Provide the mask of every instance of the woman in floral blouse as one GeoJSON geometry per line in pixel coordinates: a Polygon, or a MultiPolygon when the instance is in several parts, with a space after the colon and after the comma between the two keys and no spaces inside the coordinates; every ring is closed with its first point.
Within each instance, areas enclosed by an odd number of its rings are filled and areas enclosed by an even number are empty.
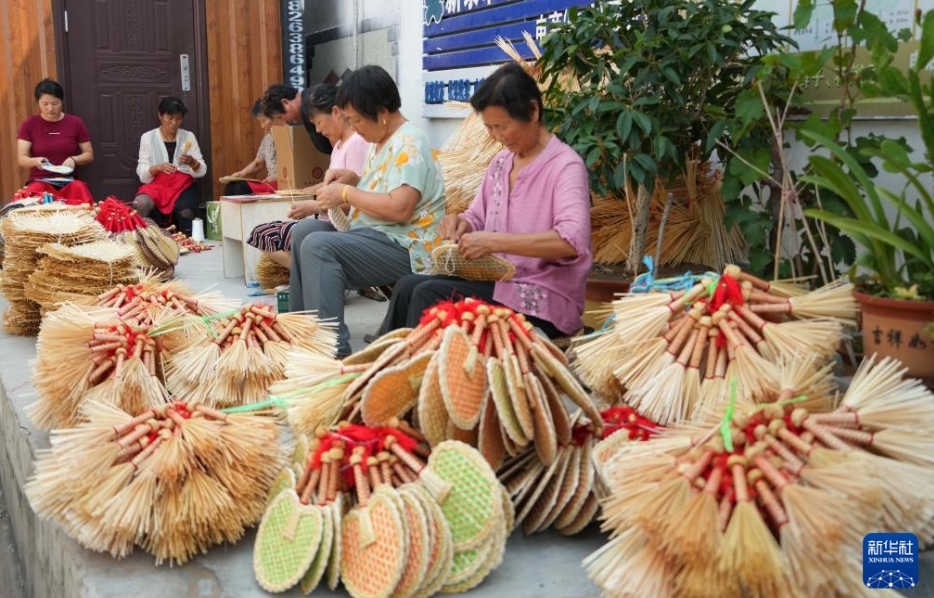
{"type": "Polygon", "coordinates": [[[498,303],[525,314],[530,321],[550,337],[572,334],[582,327],[585,285],[592,261],[590,242],[590,200],[587,169],[579,155],[547,130],[542,120],[542,99],[536,81],[515,62],[501,67],[482,83],[471,99],[471,105],[481,116],[490,135],[506,147],[492,159],[478,193],[466,213],[446,216],[438,227],[442,238],[457,242],[461,254],[470,260],[493,254],[513,262],[516,273],[512,280],[499,282],[474,282],[446,276],[407,276],[397,282],[382,332],[418,324],[423,310],[442,300],[470,296],[498,303]]]}
{"type": "Polygon", "coordinates": [[[370,65],[354,71],[340,85],[337,103],[355,131],[370,144],[362,175],[349,170],[332,169],[325,174],[325,185],[317,192],[317,202],[322,210],[344,205],[350,208],[351,228],[336,234],[330,223],[306,218],[292,230],[292,263],[290,283],[290,307],[291,311],[316,310],[320,318],[335,318],[338,323],[338,356],[350,354],[349,331],[344,321],[344,290],[392,284],[406,274],[430,271],[430,252],[442,241],[437,226],[444,214],[444,191],[442,175],[427,136],[400,113],[401,101],[396,84],[383,68],[370,65]]]}

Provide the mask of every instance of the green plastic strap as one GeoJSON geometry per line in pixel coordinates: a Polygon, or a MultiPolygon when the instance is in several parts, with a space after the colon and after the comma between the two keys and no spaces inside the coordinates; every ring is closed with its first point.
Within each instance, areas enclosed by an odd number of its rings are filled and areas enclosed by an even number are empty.
{"type": "Polygon", "coordinates": [[[219,410],[225,413],[241,413],[257,411],[273,406],[279,407],[286,410],[288,406],[286,402],[278,398],[272,398],[269,400],[263,402],[226,408],[219,410]]]}
{"type": "Polygon", "coordinates": [[[151,329],[149,335],[151,337],[189,328],[198,324],[202,324],[208,331],[210,335],[216,338],[217,334],[209,324],[213,321],[233,316],[242,312],[241,308],[217,314],[201,316],[183,315],[169,320],[151,329]]]}
{"type": "Polygon", "coordinates": [[[718,276],[712,279],[711,283],[707,285],[706,292],[708,298],[712,298],[719,284],[720,277],[718,276]]]}
{"type": "Polygon", "coordinates": [[[728,405],[727,410],[720,424],[720,429],[726,451],[732,453],[734,449],[730,424],[733,418],[735,409],[737,390],[737,382],[735,378],[731,380],[730,401],[728,405]]]}
{"type": "Polygon", "coordinates": [[[334,377],[327,380],[314,386],[305,388],[301,388],[277,395],[270,395],[270,399],[290,402],[300,396],[321,391],[331,387],[339,385],[352,380],[360,376],[364,372],[355,372],[334,377]]]}

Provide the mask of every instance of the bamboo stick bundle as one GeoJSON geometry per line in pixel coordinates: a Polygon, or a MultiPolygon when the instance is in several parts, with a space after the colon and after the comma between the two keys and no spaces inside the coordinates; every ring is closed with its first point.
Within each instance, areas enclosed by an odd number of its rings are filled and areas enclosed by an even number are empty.
{"type": "Polygon", "coordinates": [[[266,401],[271,384],[285,377],[289,350],[300,348],[325,357],[333,354],[337,335],[328,323],[319,321],[314,315],[305,313],[277,314],[260,305],[246,305],[241,308],[210,319],[205,327],[197,327],[186,343],[171,355],[167,363],[166,383],[169,389],[180,396],[187,396],[212,406],[227,406],[266,401]]]}
{"type": "Polygon", "coordinates": [[[290,270],[286,267],[282,266],[273,260],[267,255],[263,254],[256,266],[256,277],[262,289],[273,289],[281,285],[289,283],[290,270]]]}
{"type": "Polygon", "coordinates": [[[10,303],[4,314],[4,328],[12,334],[27,336],[37,334],[41,318],[40,306],[27,296],[24,288],[28,283],[28,277],[35,271],[40,255],[37,251],[46,244],[55,243],[66,246],[71,246],[104,239],[104,229],[95,222],[90,212],[84,209],[80,210],[50,209],[36,210],[23,208],[10,213],[0,223],[0,227],[4,240],[3,277],[0,283],[0,289],[10,303]]]}
{"type": "Polygon", "coordinates": [[[183,563],[215,543],[237,541],[261,514],[269,488],[285,459],[278,446],[279,426],[275,418],[259,413],[230,415],[180,400],[133,416],[112,406],[91,401],[84,406],[84,421],[74,429],[54,431],[51,437],[52,449],[38,457],[35,471],[26,486],[26,493],[39,516],[59,522],[68,534],[90,549],[123,558],[138,545],[156,556],[156,562],[183,563]]]}
{"type": "MultiPolygon", "coordinates": [[[[634,596],[637,588],[658,588],[673,595],[707,595],[711,583],[717,583],[718,596],[816,595],[833,596],[860,595],[858,544],[865,533],[877,530],[911,530],[925,545],[931,541],[930,523],[934,510],[934,465],[929,458],[931,434],[925,418],[909,421],[924,402],[929,414],[934,394],[905,379],[900,363],[866,361],[848,394],[850,404],[861,408],[817,411],[800,407],[804,402],[827,409],[833,397],[796,397],[762,407],[735,411],[735,401],[712,427],[676,426],[645,443],[623,443],[611,436],[594,448],[598,475],[610,493],[603,505],[604,528],[617,538],[585,561],[585,567],[607,596],[634,596]],[[901,402],[909,416],[892,418],[901,402]],[[861,411],[876,418],[871,426],[860,417],[861,411]]],[[[829,392],[824,369],[814,373],[812,362],[787,375],[799,386],[810,386],[813,393],[829,392]]]]}

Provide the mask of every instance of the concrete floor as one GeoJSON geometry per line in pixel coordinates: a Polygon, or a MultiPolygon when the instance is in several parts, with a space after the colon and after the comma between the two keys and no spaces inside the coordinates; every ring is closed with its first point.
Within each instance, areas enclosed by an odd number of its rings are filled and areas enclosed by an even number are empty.
{"type": "MultiPolygon", "coordinates": [[[[28,364],[35,356],[34,339],[11,337],[0,331],[0,483],[10,525],[5,527],[0,506],[0,598],[166,598],[243,598],[267,595],[254,580],[252,565],[253,533],[234,546],[218,546],[183,567],[154,567],[152,557],[141,550],[123,561],[87,551],[62,533],[56,525],[37,520],[22,493],[22,486],[31,473],[35,452],[48,447],[48,435],[36,429],[24,414],[22,408],[35,400],[28,364]]],[[[595,529],[591,529],[572,539],[551,532],[527,538],[517,532],[510,538],[504,563],[469,595],[481,598],[581,598],[600,594],[579,565],[582,559],[603,544],[605,538],[595,529]]],[[[221,247],[211,251],[182,256],[177,272],[179,278],[197,292],[213,286],[229,297],[256,302],[274,303],[273,296],[249,297],[242,278],[223,279],[221,247]]],[[[351,344],[356,351],[364,346],[363,336],[377,330],[387,304],[374,302],[354,294],[348,300],[345,317],[352,331],[351,344]]],[[[348,596],[342,589],[337,592],[316,591],[315,596],[348,596]]],[[[285,596],[300,596],[297,587],[285,596]]],[[[0,297],[0,311],[7,305],[0,297]]]]}

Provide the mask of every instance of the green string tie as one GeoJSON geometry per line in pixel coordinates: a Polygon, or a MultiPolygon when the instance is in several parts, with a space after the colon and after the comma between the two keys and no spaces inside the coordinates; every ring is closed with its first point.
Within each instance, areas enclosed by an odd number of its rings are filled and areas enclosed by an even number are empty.
{"type": "Polygon", "coordinates": [[[720,429],[726,451],[731,453],[734,452],[734,448],[730,424],[733,418],[736,404],[737,386],[737,382],[734,377],[731,381],[730,400],[725,414],[720,424],[720,429]]]}

